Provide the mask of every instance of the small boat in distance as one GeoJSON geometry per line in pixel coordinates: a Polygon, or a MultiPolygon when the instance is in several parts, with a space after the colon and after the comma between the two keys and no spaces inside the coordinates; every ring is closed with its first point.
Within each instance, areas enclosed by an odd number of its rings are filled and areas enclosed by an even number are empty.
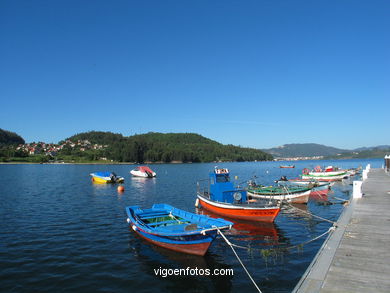
{"type": "Polygon", "coordinates": [[[132,176],[148,178],[156,177],[156,173],[148,167],[146,166],[139,166],[130,171],[130,174],[134,175],[132,176]]]}
{"type": "Polygon", "coordinates": [[[90,174],[91,177],[92,175],[92,181],[98,183],[123,183],[125,178],[117,175],[113,172],[95,172],[90,174]]]}
{"type": "Polygon", "coordinates": [[[250,200],[247,195],[247,190],[235,188],[232,182],[230,182],[229,170],[225,168],[215,168],[214,172],[209,173],[209,179],[204,180],[197,182],[197,199],[195,205],[197,207],[201,206],[203,208],[222,216],[233,219],[239,219],[249,221],[256,221],[273,222],[280,211],[280,204],[273,200],[250,200]]]}
{"type": "Polygon", "coordinates": [[[158,246],[173,250],[179,252],[203,256],[207,251],[212,242],[218,234],[218,230],[231,229],[233,223],[220,218],[216,219],[203,215],[199,215],[182,210],[166,204],[154,204],[150,209],[142,209],[137,206],[130,206],[125,208],[128,217],[127,221],[135,232],[144,239],[158,246]]]}
{"type": "Polygon", "coordinates": [[[280,168],[295,168],[295,165],[280,165],[280,168]]]}

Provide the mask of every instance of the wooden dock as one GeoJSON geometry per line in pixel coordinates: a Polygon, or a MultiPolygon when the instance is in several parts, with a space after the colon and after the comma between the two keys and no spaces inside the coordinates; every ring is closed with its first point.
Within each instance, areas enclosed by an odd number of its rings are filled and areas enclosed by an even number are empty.
{"type": "Polygon", "coordinates": [[[371,169],[362,186],[363,197],[359,199],[351,199],[351,203],[345,208],[338,221],[338,227],[328,237],[296,287],[293,292],[298,293],[320,292],[324,293],[337,292],[377,292],[390,293],[390,174],[381,169],[371,169]]]}

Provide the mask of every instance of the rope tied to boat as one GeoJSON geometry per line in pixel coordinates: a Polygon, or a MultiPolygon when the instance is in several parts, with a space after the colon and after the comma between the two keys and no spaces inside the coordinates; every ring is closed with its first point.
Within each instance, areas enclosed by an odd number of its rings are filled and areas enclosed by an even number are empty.
{"type": "Polygon", "coordinates": [[[337,226],[336,222],[319,216],[317,215],[315,215],[309,212],[304,211],[295,207],[291,204],[290,203],[286,203],[286,205],[287,205],[291,208],[296,210],[302,213],[315,217],[327,222],[331,223],[335,226],[337,226]]]}
{"type": "Polygon", "coordinates": [[[258,291],[258,292],[262,293],[262,292],[254,280],[245,266],[236,252],[233,246],[233,245],[221,231],[217,228],[218,233],[220,234],[225,241],[231,248],[239,262],[243,268],[254,285],[258,291]]]}
{"type": "MultiPolygon", "coordinates": [[[[298,244],[292,246],[284,247],[279,247],[268,249],[269,250],[274,250],[278,249],[283,250],[290,250],[295,248],[302,247],[302,246],[310,243],[317,240],[330,233],[334,231],[337,227],[336,225],[332,225],[328,230],[317,236],[313,238],[298,244]]],[[[242,249],[245,249],[249,251],[258,251],[262,252],[265,250],[264,249],[249,247],[251,246],[243,246],[232,243],[231,244],[230,240],[228,244],[234,247],[242,249]]]]}

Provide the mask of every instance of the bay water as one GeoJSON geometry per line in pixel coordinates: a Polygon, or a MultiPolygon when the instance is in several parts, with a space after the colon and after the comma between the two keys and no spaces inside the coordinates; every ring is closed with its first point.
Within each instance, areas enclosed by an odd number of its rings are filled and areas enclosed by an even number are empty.
{"type": "MultiPolygon", "coordinates": [[[[107,165],[35,164],[0,165],[0,292],[256,292],[254,288],[229,246],[218,236],[204,257],[186,255],[153,246],[136,236],[126,221],[125,207],[131,205],[147,208],[156,203],[166,203],[191,212],[204,212],[195,208],[197,180],[206,178],[216,165],[229,169],[235,184],[243,186],[247,180],[254,179],[260,184],[271,185],[282,176],[295,179],[304,169],[316,166],[336,165],[342,168],[355,168],[361,166],[381,167],[383,159],[357,160],[274,162],[210,163],[184,164],[159,164],[149,165],[157,174],[156,179],[132,178],[129,172],[136,165],[107,165]],[[117,193],[117,185],[92,183],[89,174],[96,171],[112,171],[125,178],[124,193],[117,193]],[[188,275],[162,275],[175,269],[187,269],[188,275]],[[224,275],[199,275],[206,270],[230,273],[224,275]],[[280,169],[279,165],[295,164],[294,169],[280,169]]],[[[230,241],[247,249],[235,249],[260,288],[264,292],[290,292],[299,280],[322,244],[325,237],[301,246],[326,231],[333,225],[316,217],[316,215],[336,222],[344,206],[340,204],[352,195],[352,180],[360,179],[356,177],[334,185],[326,200],[312,198],[307,205],[300,205],[284,209],[272,224],[237,222],[231,231],[224,233],[230,241]]]]}

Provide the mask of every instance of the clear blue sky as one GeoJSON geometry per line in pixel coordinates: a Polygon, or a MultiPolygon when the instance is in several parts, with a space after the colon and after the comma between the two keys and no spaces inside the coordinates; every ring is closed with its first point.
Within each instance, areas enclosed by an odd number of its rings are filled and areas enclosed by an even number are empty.
{"type": "Polygon", "coordinates": [[[92,130],[110,131],[127,135],[149,132],[195,132],[225,144],[265,148],[291,143],[313,142],[343,148],[390,144],[390,1],[324,0],[291,1],[263,0],[244,1],[160,0],[156,1],[38,0],[31,1],[1,0],[0,8],[0,127],[18,133],[27,141],[57,142],[76,133],[92,130]]]}

